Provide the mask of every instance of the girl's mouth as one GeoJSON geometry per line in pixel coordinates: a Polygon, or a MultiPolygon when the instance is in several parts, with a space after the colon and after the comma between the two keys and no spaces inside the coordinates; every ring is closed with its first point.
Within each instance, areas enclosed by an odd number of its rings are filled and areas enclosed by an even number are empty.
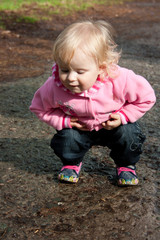
{"type": "Polygon", "coordinates": [[[70,87],[78,87],[78,85],[73,84],[69,84],[70,87]]]}

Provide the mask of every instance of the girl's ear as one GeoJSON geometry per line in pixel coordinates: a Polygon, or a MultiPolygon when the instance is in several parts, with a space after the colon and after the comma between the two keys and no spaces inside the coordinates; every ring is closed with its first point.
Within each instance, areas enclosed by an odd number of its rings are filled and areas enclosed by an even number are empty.
{"type": "Polygon", "coordinates": [[[99,73],[100,75],[103,74],[107,73],[107,64],[108,63],[104,62],[99,66],[99,73]]]}

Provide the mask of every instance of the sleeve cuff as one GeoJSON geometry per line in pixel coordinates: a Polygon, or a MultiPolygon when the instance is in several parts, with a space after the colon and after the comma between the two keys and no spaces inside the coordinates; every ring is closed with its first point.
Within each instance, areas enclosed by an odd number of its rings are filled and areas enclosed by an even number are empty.
{"type": "Polygon", "coordinates": [[[129,122],[127,122],[125,117],[122,113],[118,112],[119,116],[120,114],[122,125],[128,124],[127,123],[129,122]]]}
{"type": "Polygon", "coordinates": [[[126,114],[121,110],[113,112],[116,113],[120,115],[121,119],[122,125],[126,124],[130,121],[129,120],[126,114]]]}
{"type": "Polygon", "coordinates": [[[72,126],[70,124],[70,118],[71,117],[67,116],[63,118],[62,127],[63,128],[72,128],[72,126]]]}

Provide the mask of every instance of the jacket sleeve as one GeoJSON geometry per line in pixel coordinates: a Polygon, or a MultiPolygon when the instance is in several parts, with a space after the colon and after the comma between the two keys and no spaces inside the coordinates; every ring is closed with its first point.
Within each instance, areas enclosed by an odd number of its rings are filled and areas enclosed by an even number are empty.
{"type": "Polygon", "coordinates": [[[31,112],[35,113],[38,118],[42,121],[53,127],[58,130],[60,130],[65,127],[71,127],[70,124],[70,119],[63,111],[63,110],[57,107],[54,107],[54,105],[52,102],[54,98],[52,94],[54,94],[53,88],[51,84],[51,81],[53,81],[53,78],[51,76],[36,92],[34,95],[30,108],[31,112]]]}
{"type": "Polygon", "coordinates": [[[126,101],[122,108],[121,107],[120,113],[124,115],[126,119],[130,122],[134,122],[141,118],[154,104],[156,100],[155,94],[154,91],[149,83],[146,79],[139,75],[136,75],[133,71],[129,70],[128,69],[128,73],[124,90],[125,100],[126,101]]]}

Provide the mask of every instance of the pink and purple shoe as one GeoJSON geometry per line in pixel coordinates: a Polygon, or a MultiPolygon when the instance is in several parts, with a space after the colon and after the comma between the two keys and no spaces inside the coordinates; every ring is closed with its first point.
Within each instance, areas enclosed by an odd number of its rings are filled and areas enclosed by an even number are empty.
{"type": "Polygon", "coordinates": [[[82,162],[78,165],[67,165],[63,166],[58,176],[58,178],[61,182],[62,181],[73,183],[77,183],[79,179],[80,169],[81,171],[82,162]]]}
{"type": "Polygon", "coordinates": [[[135,171],[136,169],[136,167],[132,165],[130,165],[126,167],[117,167],[117,180],[118,186],[128,186],[137,185],[139,182],[138,178],[135,171]]]}

